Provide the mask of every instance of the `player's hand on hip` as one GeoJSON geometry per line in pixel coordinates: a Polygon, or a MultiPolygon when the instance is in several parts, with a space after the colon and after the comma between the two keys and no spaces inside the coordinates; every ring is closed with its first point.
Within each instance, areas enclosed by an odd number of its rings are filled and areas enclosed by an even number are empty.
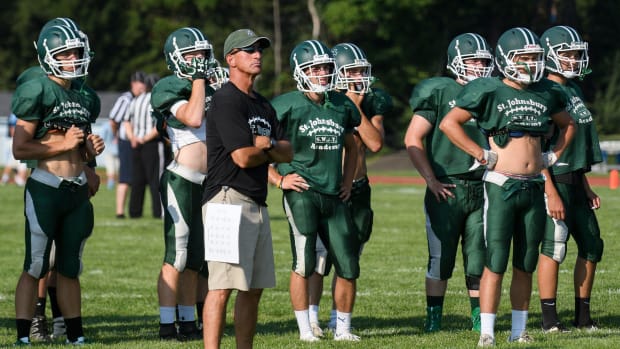
{"type": "Polygon", "coordinates": [[[427,185],[428,189],[432,192],[438,202],[444,201],[450,198],[454,198],[455,196],[451,189],[457,186],[454,184],[449,184],[443,183],[435,179],[428,182],[427,185]]]}
{"type": "Polygon", "coordinates": [[[293,190],[298,192],[302,192],[308,190],[310,186],[305,179],[296,173],[291,173],[284,176],[283,175],[281,188],[284,190],[293,190]]]}

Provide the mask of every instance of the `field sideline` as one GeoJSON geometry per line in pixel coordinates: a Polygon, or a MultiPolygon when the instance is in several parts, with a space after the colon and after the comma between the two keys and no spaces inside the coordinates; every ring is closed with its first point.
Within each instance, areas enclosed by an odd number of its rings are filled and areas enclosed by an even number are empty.
{"type": "MultiPolygon", "coordinates": [[[[275,188],[271,188],[269,200],[277,278],[277,288],[266,290],[261,303],[255,348],[473,348],[479,335],[469,330],[469,302],[466,295],[460,258],[449,286],[444,312],[443,331],[431,334],[422,333],[425,311],[424,280],[427,253],[422,204],[424,186],[419,184],[387,184],[378,180],[380,173],[373,173],[373,204],[376,216],[373,234],[364,251],[361,262],[362,273],[358,283],[358,295],[353,317],[354,331],[362,337],[361,343],[340,343],[327,339],[318,343],[306,344],[299,342],[296,326],[288,295],[288,283],[291,259],[287,225],[280,203],[281,195],[275,188]]],[[[157,337],[158,316],[156,282],[163,254],[162,221],[150,218],[118,220],[114,216],[114,192],[103,187],[93,199],[96,214],[95,229],[84,250],[84,272],[81,277],[85,333],[93,348],[202,348],[202,342],[179,343],[159,341],[157,337]]],[[[620,341],[620,262],[616,258],[620,253],[619,223],[615,218],[620,210],[620,195],[603,184],[594,189],[602,198],[602,208],[597,212],[605,244],[605,253],[599,266],[592,299],[592,313],[603,329],[592,333],[573,331],[567,334],[543,335],[540,329],[540,306],[535,283],[527,328],[536,341],[530,348],[617,348],[620,341]]],[[[14,292],[23,259],[23,189],[10,185],[0,187],[0,232],[2,239],[0,246],[0,334],[0,347],[8,347],[15,341],[14,292]]],[[[570,240],[566,261],[561,267],[558,301],[560,314],[567,325],[572,318],[573,304],[572,269],[576,248],[570,240]]],[[[510,273],[506,273],[497,326],[498,347],[526,347],[505,343],[510,327],[510,308],[508,296],[510,273]]],[[[235,348],[230,310],[222,348],[235,348]]],[[[327,280],[321,311],[321,321],[327,322],[331,300],[327,280]]],[[[41,348],[52,348],[61,346],[36,344],[41,348]]],[[[147,205],[145,213],[151,212],[147,205]]]]}

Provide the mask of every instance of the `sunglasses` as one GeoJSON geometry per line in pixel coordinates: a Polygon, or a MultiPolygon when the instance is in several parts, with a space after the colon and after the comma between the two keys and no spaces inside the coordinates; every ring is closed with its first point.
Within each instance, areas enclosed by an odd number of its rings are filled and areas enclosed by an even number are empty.
{"type": "Polygon", "coordinates": [[[250,54],[252,54],[258,51],[260,53],[262,53],[264,49],[262,46],[258,45],[251,45],[253,46],[248,46],[240,48],[237,50],[250,54]]]}

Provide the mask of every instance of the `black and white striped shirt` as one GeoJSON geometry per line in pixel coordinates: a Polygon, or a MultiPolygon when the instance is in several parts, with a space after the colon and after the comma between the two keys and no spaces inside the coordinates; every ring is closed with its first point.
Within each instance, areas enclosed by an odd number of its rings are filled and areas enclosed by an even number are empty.
{"type": "Polygon", "coordinates": [[[152,116],[151,96],[151,92],[145,92],[132,100],[125,116],[124,121],[130,122],[134,137],[139,138],[137,139],[143,138],[156,127],[156,123],[152,116]]]}
{"type": "Polygon", "coordinates": [[[133,98],[132,92],[127,91],[122,94],[116,101],[114,105],[109,114],[109,118],[115,122],[119,125],[119,139],[127,140],[126,131],[121,125],[133,98]]]}

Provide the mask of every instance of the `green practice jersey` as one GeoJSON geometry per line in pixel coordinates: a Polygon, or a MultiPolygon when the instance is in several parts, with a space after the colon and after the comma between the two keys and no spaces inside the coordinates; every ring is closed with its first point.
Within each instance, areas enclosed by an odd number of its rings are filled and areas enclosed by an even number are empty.
{"type": "Polygon", "coordinates": [[[84,84],[72,84],[70,89],[65,89],[44,75],[27,81],[18,86],[12,98],[12,111],[18,118],[28,121],[39,121],[34,138],[42,138],[50,129],[67,129],[74,125],[85,130],[90,134],[91,128],[91,123],[94,123],[100,111],[100,100],[95,91],[84,84]]]}
{"type": "MultiPolygon", "coordinates": [[[[415,87],[409,101],[414,114],[421,116],[431,124],[432,128],[425,138],[424,143],[427,156],[436,177],[440,177],[467,173],[474,162],[473,158],[452,143],[439,128],[439,124],[445,115],[454,107],[456,96],[463,90],[463,86],[456,82],[454,78],[442,77],[435,77],[423,81],[415,87]]],[[[468,136],[483,148],[487,147],[486,138],[477,126],[475,120],[471,119],[463,127],[468,136]]]]}
{"type": "Polygon", "coordinates": [[[567,96],[559,85],[546,79],[534,83],[523,89],[517,89],[507,85],[499,78],[479,78],[466,85],[458,96],[456,102],[457,106],[470,112],[477,122],[479,127],[489,135],[494,137],[494,142],[501,147],[505,145],[510,137],[517,137],[521,134],[540,135],[545,135],[550,129],[552,122],[551,116],[565,109],[567,104],[567,96]]]}
{"type": "MultiPolygon", "coordinates": [[[[575,135],[572,141],[567,147],[556,163],[550,170],[554,174],[562,174],[579,170],[590,171],[592,165],[602,161],[602,156],[598,137],[592,115],[583,102],[583,95],[581,90],[575,82],[569,80],[566,85],[559,85],[565,92],[569,99],[568,103],[567,110],[574,120],[577,126],[575,135]]],[[[553,137],[552,144],[554,144],[557,137],[553,137]]]]}
{"type": "Polygon", "coordinates": [[[360,116],[357,108],[346,95],[338,92],[328,92],[325,97],[325,103],[321,105],[314,103],[301,92],[293,91],[277,97],[271,102],[284,129],[293,147],[294,155],[292,162],[278,165],[278,169],[281,174],[297,173],[305,179],[313,190],[326,194],[337,195],[340,189],[342,180],[342,162],[345,134],[352,133],[354,129],[360,122],[360,116]]]}
{"type": "Polygon", "coordinates": [[[384,115],[390,112],[393,108],[393,104],[391,96],[384,90],[376,88],[371,88],[369,92],[365,94],[361,104],[361,108],[365,115],[369,118],[371,118],[376,115],[384,115]]]}

